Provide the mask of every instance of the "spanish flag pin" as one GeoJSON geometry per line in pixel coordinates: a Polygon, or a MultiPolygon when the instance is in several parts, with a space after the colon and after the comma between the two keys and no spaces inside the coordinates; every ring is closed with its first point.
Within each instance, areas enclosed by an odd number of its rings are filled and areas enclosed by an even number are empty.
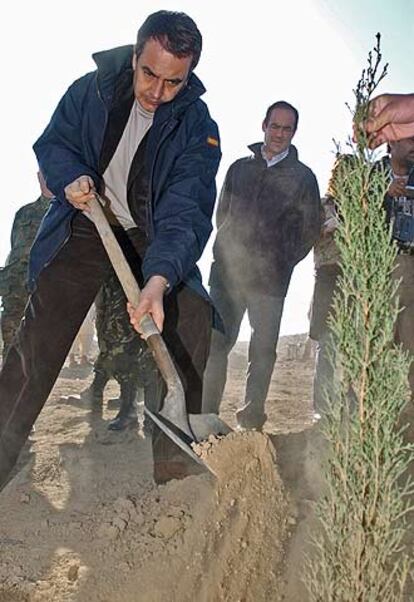
{"type": "Polygon", "coordinates": [[[207,144],[211,145],[212,146],[218,147],[219,145],[219,141],[215,138],[211,136],[208,136],[207,139],[207,144]]]}

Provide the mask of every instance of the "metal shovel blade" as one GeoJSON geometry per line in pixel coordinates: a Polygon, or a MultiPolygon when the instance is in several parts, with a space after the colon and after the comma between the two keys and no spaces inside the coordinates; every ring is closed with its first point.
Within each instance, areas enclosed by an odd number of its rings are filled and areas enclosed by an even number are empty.
{"type": "Polygon", "coordinates": [[[233,432],[231,428],[215,414],[191,414],[187,415],[189,424],[194,437],[189,437],[187,433],[177,427],[175,423],[171,421],[163,415],[163,409],[159,412],[153,412],[144,406],[144,413],[150,417],[156,425],[188,455],[196,462],[208,468],[204,461],[193,451],[192,444],[199,443],[208,439],[210,435],[217,436],[223,436],[233,432]]]}
{"type": "Polygon", "coordinates": [[[153,412],[144,406],[144,413],[151,418],[156,425],[181,449],[196,462],[200,464],[205,465],[201,458],[196,454],[192,448],[192,443],[197,442],[191,438],[173,423],[163,416],[160,412],[156,413],[153,412]]]}
{"type": "Polygon", "coordinates": [[[223,436],[228,434],[233,431],[228,425],[215,414],[211,413],[212,414],[189,414],[188,417],[190,426],[195,436],[197,442],[201,442],[208,439],[210,435],[217,436],[223,436]]]}

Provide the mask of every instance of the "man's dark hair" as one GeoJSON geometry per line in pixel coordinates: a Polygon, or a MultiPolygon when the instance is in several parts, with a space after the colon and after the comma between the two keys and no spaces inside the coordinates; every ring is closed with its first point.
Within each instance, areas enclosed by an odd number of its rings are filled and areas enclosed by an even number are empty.
{"type": "Polygon", "coordinates": [[[269,106],[267,110],[266,115],[263,123],[267,126],[267,124],[270,118],[271,114],[274,109],[286,109],[291,111],[294,115],[295,119],[295,123],[294,128],[296,132],[298,124],[299,114],[296,108],[289,103],[285,101],[278,101],[269,106]]]}
{"type": "Polygon", "coordinates": [[[139,58],[147,41],[151,39],[156,39],[163,47],[167,51],[178,58],[182,58],[192,56],[191,72],[198,63],[202,47],[202,36],[195,23],[186,13],[161,10],[148,16],[144,23],[138,30],[135,51],[136,57],[139,58]]]}

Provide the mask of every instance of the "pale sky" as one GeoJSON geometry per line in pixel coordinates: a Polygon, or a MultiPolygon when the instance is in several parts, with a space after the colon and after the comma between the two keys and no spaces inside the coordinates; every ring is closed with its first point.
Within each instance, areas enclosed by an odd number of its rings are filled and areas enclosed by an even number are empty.
{"type": "MultiPolygon", "coordinates": [[[[274,101],[284,99],[296,106],[300,114],[299,129],[293,141],[298,149],[300,159],[314,170],[323,194],[333,159],[333,139],[345,140],[350,132],[350,116],[344,102],[352,102],[352,91],[366,62],[367,54],[375,42],[375,32],[381,31],[384,59],[390,63],[389,72],[379,91],[398,92],[414,92],[413,42],[414,38],[414,0],[282,0],[271,0],[211,2],[196,0],[153,0],[104,2],[96,0],[75,0],[65,3],[50,0],[24,1],[16,0],[2,9],[0,24],[0,40],[2,91],[0,98],[0,129],[2,137],[2,203],[0,227],[0,263],[4,263],[9,247],[9,237],[14,214],[20,206],[36,199],[39,193],[36,176],[37,166],[31,146],[46,125],[58,101],[72,81],[95,68],[91,56],[93,52],[134,42],[137,29],[148,14],[162,8],[187,12],[196,22],[203,35],[203,53],[196,72],[208,90],[204,98],[220,128],[223,156],[217,182],[220,189],[227,168],[236,159],[247,154],[247,145],[262,139],[261,124],[267,107],[274,101]]],[[[295,270],[285,305],[281,334],[305,333],[308,328],[307,314],[313,286],[313,267],[311,253],[295,270]]],[[[200,263],[205,284],[207,284],[213,235],[200,263]]],[[[245,323],[240,338],[248,339],[249,333],[245,323]]]]}

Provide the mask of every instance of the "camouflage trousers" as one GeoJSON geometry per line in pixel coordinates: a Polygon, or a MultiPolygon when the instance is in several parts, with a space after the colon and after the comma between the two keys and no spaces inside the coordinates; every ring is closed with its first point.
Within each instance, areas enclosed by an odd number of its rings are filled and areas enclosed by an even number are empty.
{"type": "Polygon", "coordinates": [[[4,295],[2,298],[1,328],[3,343],[3,356],[4,358],[18,329],[22,318],[24,314],[25,308],[27,302],[28,296],[26,289],[14,290],[13,294],[9,295],[4,295]]]}
{"type": "Polygon", "coordinates": [[[157,369],[151,353],[145,341],[139,336],[130,323],[128,313],[126,309],[127,300],[115,272],[112,271],[102,287],[96,300],[96,326],[99,350],[99,354],[94,366],[95,373],[103,376],[108,380],[113,377],[120,385],[128,383],[132,386],[144,388],[157,377],[157,369]]]}

